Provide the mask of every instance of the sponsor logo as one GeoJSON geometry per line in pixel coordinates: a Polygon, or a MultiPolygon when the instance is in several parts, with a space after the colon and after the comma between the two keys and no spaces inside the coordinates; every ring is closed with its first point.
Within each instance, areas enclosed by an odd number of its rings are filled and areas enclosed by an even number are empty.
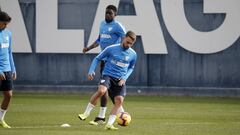
{"type": "Polygon", "coordinates": [[[111,38],[111,36],[107,34],[101,34],[101,38],[107,38],[107,39],[111,38]]]}
{"type": "Polygon", "coordinates": [[[2,43],[1,46],[1,48],[8,48],[9,47],[9,43],[2,43]]]}

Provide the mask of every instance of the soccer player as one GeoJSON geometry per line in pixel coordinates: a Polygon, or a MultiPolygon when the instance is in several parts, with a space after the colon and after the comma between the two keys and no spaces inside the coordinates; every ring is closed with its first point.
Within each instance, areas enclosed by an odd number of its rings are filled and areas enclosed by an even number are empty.
{"type": "MultiPolygon", "coordinates": [[[[118,43],[120,43],[122,39],[125,35],[125,28],[118,22],[114,20],[114,19],[117,14],[117,8],[113,5],[109,5],[106,7],[105,16],[105,20],[101,22],[100,27],[99,35],[97,40],[92,44],[88,47],[86,47],[83,49],[83,53],[85,53],[92,49],[98,47],[100,44],[101,50],[102,50],[106,48],[107,46],[112,45],[118,43]]],[[[94,125],[102,124],[105,123],[105,115],[107,107],[106,108],[108,96],[106,92],[101,98],[101,105],[99,113],[97,117],[95,117],[95,119],[89,122],[89,124],[94,125]]],[[[105,63],[103,59],[100,64],[100,73],[102,73],[103,68],[105,64],[105,63]]],[[[123,109],[122,107],[122,111],[124,111],[123,109]]]]}
{"type": "Polygon", "coordinates": [[[12,128],[4,121],[4,117],[8,108],[12,96],[13,80],[17,79],[16,78],[16,72],[12,54],[11,38],[12,38],[11,32],[9,30],[5,29],[10,22],[11,21],[11,17],[6,13],[2,11],[0,11],[0,91],[3,91],[3,99],[1,104],[0,113],[0,126],[2,126],[4,128],[12,128]]]}
{"type": "Polygon", "coordinates": [[[95,73],[94,71],[97,65],[101,60],[105,59],[105,66],[103,69],[102,75],[99,84],[98,89],[92,96],[83,114],[79,114],[79,118],[84,121],[90,114],[90,113],[97,103],[97,100],[108,91],[109,95],[109,96],[113,101],[114,105],[112,109],[106,126],[105,125],[105,129],[113,130],[117,130],[119,128],[114,127],[113,124],[116,118],[116,115],[121,107],[123,103],[125,95],[126,95],[126,87],[125,83],[128,78],[132,72],[133,71],[137,56],[136,52],[131,48],[135,42],[136,40],[136,36],[134,32],[130,31],[128,31],[121,44],[117,44],[110,46],[106,48],[97,56],[93,60],[88,73],[88,78],[89,80],[93,80],[95,73]]]}

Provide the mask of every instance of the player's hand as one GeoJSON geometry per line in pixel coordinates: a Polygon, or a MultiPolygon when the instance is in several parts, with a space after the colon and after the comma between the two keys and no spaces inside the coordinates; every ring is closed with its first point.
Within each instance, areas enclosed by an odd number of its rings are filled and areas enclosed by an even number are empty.
{"type": "Polygon", "coordinates": [[[13,80],[16,80],[17,76],[16,72],[15,72],[11,74],[13,75],[12,76],[13,80]]]}
{"type": "Polygon", "coordinates": [[[94,71],[93,73],[89,74],[88,75],[88,80],[93,80],[95,75],[94,71]]]}
{"type": "Polygon", "coordinates": [[[82,50],[84,54],[89,51],[89,48],[88,47],[84,47],[83,50],[82,50]]]}
{"type": "Polygon", "coordinates": [[[3,72],[0,72],[0,80],[6,80],[5,75],[3,72]]]}
{"type": "Polygon", "coordinates": [[[117,84],[120,86],[126,85],[125,84],[126,81],[124,79],[120,79],[119,83],[117,84]]]}

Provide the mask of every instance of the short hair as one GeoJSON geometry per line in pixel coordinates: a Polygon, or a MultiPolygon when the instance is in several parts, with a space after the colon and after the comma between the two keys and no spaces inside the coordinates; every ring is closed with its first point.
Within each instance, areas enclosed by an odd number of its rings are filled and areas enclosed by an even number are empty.
{"type": "Polygon", "coordinates": [[[113,5],[109,5],[105,8],[108,9],[110,9],[114,11],[116,14],[117,12],[117,7],[113,5]]]}
{"type": "Polygon", "coordinates": [[[10,22],[11,20],[11,18],[6,12],[0,11],[0,21],[5,22],[10,22]]]}
{"type": "Polygon", "coordinates": [[[129,31],[126,33],[126,37],[130,37],[134,42],[136,39],[136,35],[133,31],[129,31]]]}

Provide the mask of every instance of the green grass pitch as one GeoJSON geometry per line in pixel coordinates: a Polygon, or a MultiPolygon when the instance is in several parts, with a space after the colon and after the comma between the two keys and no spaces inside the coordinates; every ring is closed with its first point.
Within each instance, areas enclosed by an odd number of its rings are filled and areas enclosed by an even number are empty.
{"type": "MultiPolygon", "coordinates": [[[[119,130],[115,131],[108,131],[104,130],[104,126],[94,126],[88,125],[88,121],[93,119],[97,114],[99,110],[98,106],[93,110],[90,117],[85,121],[80,121],[77,117],[78,113],[83,112],[89,100],[90,95],[82,94],[29,94],[15,93],[8,112],[5,119],[12,128],[13,129],[6,129],[0,128],[0,135],[116,135],[122,134],[127,135],[240,135],[240,98],[220,98],[198,97],[176,97],[154,96],[126,96],[124,106],[125,110],[131,114],[132,120],[129,126],[125,127],[119,127],[119,130]],[[59,126],[64,123],[68,123],[72,126],[69,128],[63,128],[59,126]]],[[[109,102],[107,116],[108,116],[111,106],[112,108],[111,102],[109,102]]]]}

